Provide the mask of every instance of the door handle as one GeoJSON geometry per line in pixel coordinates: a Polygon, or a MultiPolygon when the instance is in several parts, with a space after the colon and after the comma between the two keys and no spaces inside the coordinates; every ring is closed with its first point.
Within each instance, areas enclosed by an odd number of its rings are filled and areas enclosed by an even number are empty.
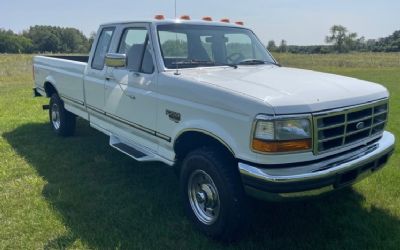
{"type": "Polygon", "coordinates": [[[107,76],[106,75],[105,80],[110,81],[110,80],[114,80],[115,79],[111,76],[107,76]]]}
{"type": "Polygon", "coordinates": [[[130,99],[135,100],[137,98],[133,95],[127,95],[130,99]]]}

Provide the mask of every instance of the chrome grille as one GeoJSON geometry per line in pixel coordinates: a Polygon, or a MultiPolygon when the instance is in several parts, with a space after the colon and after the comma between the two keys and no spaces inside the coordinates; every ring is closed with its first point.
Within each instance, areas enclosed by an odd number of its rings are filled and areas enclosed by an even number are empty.
{"type": "Polygon", "coordinates": [[[370,104],[327,113],[314,114],[314,125],[315,131],[314,148],[316,153],[321,153],[359,142],[360,141],[380,135],[383,131],[386,124],[388,113],[388,104],[386,100],[370,104]]]}

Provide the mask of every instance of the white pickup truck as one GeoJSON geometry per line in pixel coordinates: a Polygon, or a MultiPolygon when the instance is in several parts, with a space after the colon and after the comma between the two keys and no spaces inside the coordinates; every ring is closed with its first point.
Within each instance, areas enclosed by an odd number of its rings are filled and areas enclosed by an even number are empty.
{"type": "Polygon", "coordinates": [[[179,173],[184,207],[190,220],[202,231],[215,238],[229,238],[236,234],[246,220],[247,195],[272,200],[313,196],[350,185],[376,171],[386,163],[394,150],[395,140],[393,134],[384,130],[388,116],[388,91],[381,85],[348,77],[280,66],[265,48],[252,31],[238,24],[211,21],[167,20],[158,17],[154,20],[101,24],[89,56],[34,56],[35,95],[50,97],[49,113],[51,125],[55,133],[61,136],[70,136],[74,133],[76,116],[88,120],[91,126],[109,136],[111,146],[139,161],[159,161],[176,168],[179,173]]]}

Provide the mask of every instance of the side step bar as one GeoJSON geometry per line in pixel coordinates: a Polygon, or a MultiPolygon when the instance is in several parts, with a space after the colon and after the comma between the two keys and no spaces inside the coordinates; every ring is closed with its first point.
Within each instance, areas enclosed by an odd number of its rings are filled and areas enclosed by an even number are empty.
{"type": "Polygon", "coordinates": [[[158,157],[153,153],[149,150],[142,147],[138,145],[136,145],[131,142],[122,141],[121,139],[114,135],[110,135],[110,146],[125,154],[138,161],[144,162],[145,161],[160,161],[159,157],[158,157]]]}

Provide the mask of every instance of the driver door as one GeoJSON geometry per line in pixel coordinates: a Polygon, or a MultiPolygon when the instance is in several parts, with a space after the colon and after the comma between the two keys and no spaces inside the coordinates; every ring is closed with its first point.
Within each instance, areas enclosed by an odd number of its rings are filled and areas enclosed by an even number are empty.
{"type": "Polygon", "coordinates": [[[157,79],[155,72],[153,51],[149,35],[149,28],[147,24],[136,24],[125,29],[122,33],[119,45],[116,52],[127,56],[127,65],[123,68],[108,67],[105,96],[105,111],[113,118],[112,122],[119,127],[122,126],[130,132],[129,136],[131,140],[139,143],[153,150],[157,150],[157,146],[155,134],[156,125],[157,101],[155,94],[157,79]]]}

